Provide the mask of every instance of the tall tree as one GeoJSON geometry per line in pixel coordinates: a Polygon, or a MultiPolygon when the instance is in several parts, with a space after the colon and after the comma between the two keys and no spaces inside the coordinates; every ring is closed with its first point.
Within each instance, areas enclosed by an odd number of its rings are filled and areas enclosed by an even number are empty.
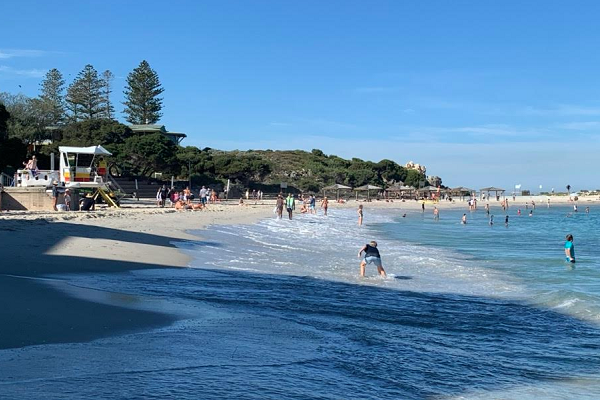
{"type": "Polygon", "coordinates": [[[126,97],[124,113],[127,121],[133,124],[153,124],[160,120],[162,107],[162,98],[158,97],[164,90],[161,85],[158,76],[156,72],[150,68],[149,63],[145,60],[127,76],[127,86],[124,92],[126,97]]]}
{"type": "Polygon", "coordinates": [[[58,69],[51,69],[46,75],[40,85],[41,89],[40,99],[43,104],[43,108],[47,114],[47,118],[50,125],[58,125],[64,121],[65,117],[64,90],[65,82],[62,75],[58,69]]]}
{"type": "Polygon", "coordinates": [[[102,87],[101,89],[103,104],[102,103],[103,110],[102,117],[108,119],[114,119],[114,106],[113,106],[110,98],[112,91],[112,83],[114,79],[114,74],[109,70],[107,70],[102,73],[101,78],[102,87]]]}
{"type": "Polygon", "coordinates": [[[103,108],[102,83],[94,66],[87,64],[70,86],[68,87],[66,99],[67,105],[71,113],[71,119],[75,121],[93,119],[102,117],[103,108]]]}

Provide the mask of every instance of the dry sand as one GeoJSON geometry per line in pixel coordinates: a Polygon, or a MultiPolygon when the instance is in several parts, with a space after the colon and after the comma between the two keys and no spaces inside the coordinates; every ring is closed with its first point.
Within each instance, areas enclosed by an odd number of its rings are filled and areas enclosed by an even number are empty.
{"type": "MultiPolygon", "coordinates": [[[[47,343],[86,341],[105,336],[166,325],[173,321],[176,317],[143,306],[144,310],[131,308],[132,299],[116,296],[109,302],[98,301],[97,293],[92,290],[81,289],[75,297],[70,296],[56,284],[50,284],[46,277],[64,273],[123,272],[137,269],[183,267],[188,266],[189,258],[176,248],[175,241],[201,240],[185,231],[205,228],[210,225],[231,223],[238,224],[254,222],[262,218],[273,217],[274,200],[255,202],[251,200],[239,207],[236,203],[212,205],[205,211],[183,211],[155,208],[150,201],[143,208],[137,203],[119,210],[98,210],[94,212],[1,212],[0,217],[0,235],[2,246],[2,256],[0,266],[0,342],[0,349],[47,343]]],[[[421,201],[386,201],[358,202],[353,200],[343,204],[330,201],[330,208],[354,208],[363,203],[365,208],[395,208],[401,210],[420,210],[421,201]]],[[[518,197],[515,202],[509,201],[511,207],[535,200],[538,205],[546,205],[546,196],[518,197]]],[[[448,208],[467,208],[466,201],[442,202],[435,205],[442,210],[448,208]]],[[[551,204],[572,203],[565,197],[551,197],[551,204]]],[[[596,198],[579,198],[579,206],[598,201],[596,198]]],[[[431,210],[434,203],[426,203],[427,211],[431,210]]],[[[490,204],[499,205],[494,199],[490,204]]],[[[135,299],[139,303],[145,299],[135,299]]]]}

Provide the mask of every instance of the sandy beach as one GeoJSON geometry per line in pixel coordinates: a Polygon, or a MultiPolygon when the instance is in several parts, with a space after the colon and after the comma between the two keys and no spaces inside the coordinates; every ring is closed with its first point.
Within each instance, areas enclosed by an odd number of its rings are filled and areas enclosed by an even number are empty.
{"type": "MultiPolygon", "coordinates": [[[[92,292],[78,291],[77,297],[69,296],[56,285],[50,285],[45,279],[50,275],[80,273],[120,273],[140,269],[186,267],[190,259],[174,245],[181,241],[198,241],[198,237],[186,232],[205,228],[215,224],[241,224],[252,223],[260,219],[273,217],[273,200],[255,202],[250,200],[242,207],[234,203],[213,205],[206,210],[178,212],[169,208],[161,209],[148,205],[144,207],[137,205],[116,210],[104,209],[89,213],[83,212],[62,213],[6,212],[0,214],[0,230],[3,246],[3,259],[0,269],[0,299],[5,305],[0,311],[1,327],[0,348],[11,348],[44,343],[89,341],[96,338],[169,324],[175,317],[163,313],[131,306],[135,301],[125,298],[102,302],[92,292]]],[[[343,204],[330,202],[330,208],[354,208],[363,203],[367,213],[369,208],[391,208],[408,211],[421,209],[421,201],[386,201],[359,202],[352,200],[343,204]]],[[[442,202],[435,204],[440,210],[467,207],[466,201],[442,202]]],[[[518,198],[513,206],[533,200],[540,206],[546,206],[546,196],[518,198]]],[[[552,197],[551,204],[570,203],[566,197],[552,197]]],[[[578,205],[598,202],[598,198],[580,199],[578,205]]],[[[430,211],[434,204],[426,201],[426,212],[430,211]]],[[[491,201],[492,207],[499,207],[499,202],[491,201]]]]}

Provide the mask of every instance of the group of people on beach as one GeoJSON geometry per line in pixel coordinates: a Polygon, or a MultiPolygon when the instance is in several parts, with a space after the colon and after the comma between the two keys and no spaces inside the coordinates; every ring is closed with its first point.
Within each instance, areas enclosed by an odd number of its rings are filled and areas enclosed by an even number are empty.
{"type": "Polygon", "coordinates": [[[171,206],[178,210],[201,210],[205,208],[208,203],[215,203],[219,201],[218,195],[216,191],[204,186],[198,191],[199,202],[194,202],[195,196],[189,186],[182,190],[178,190],[173,187],[169,189],[164,185],[158,188],[156,195],[157,206],[161,207],[165,207],[167,201],[169,201],[171,206]]]}

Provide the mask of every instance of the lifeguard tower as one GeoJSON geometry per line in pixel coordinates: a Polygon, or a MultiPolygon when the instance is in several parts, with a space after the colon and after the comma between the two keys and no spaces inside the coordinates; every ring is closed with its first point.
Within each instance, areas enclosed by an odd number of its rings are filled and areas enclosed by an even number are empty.
{"type": "Polygon", "coordinates": [[[60,165],[59,169],[60,181],[65,187],[74,188],[89,188],[94,189],[94,198],[101,196],[109,206],[119,207],[116,201],[108,181],[108,175],[107,166],[103,157],[113,155],[107,150],[98,144],[98,146],[80,147],[59,146],[60,158],[60,165]]]}

